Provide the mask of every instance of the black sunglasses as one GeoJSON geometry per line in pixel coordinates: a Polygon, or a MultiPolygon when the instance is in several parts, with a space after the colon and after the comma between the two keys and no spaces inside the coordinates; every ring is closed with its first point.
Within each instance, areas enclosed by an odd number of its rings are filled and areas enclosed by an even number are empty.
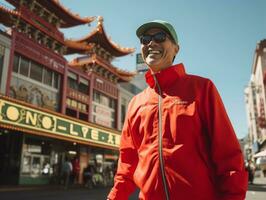
{"type": "Polygon", "coordinates": [[[144,35],[140,36],[140,43],[144,45],[145,45],[149,44],[152,40],[156,42],[157,43],[161,43],[165,41],[167,36],[167,34],[163,32],[159,32],[153,35],[144,35]]]}

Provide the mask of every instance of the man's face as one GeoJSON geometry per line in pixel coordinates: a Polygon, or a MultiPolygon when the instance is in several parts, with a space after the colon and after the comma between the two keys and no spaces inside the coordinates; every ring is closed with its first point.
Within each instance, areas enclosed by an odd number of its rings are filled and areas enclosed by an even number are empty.
{"type": "MultiPolygon", "coordinates": [[[[167,36],[165,42],[157,42],[153,39],[147,44],[141,44],[141,50],[143,59],[145,62],[153,72],[157,72],[168,67],[172,65],[174,56],[176,55],[179,49],[178,45],[177,45],[171,40],[169,35],[166,32],[167,36]]],[[[161,29],[157,28],[152,28],[147,31],[146,31],[144,35],[151,35],[153,36],[158,33],[162,32],[166,33],[161,29]]]]}

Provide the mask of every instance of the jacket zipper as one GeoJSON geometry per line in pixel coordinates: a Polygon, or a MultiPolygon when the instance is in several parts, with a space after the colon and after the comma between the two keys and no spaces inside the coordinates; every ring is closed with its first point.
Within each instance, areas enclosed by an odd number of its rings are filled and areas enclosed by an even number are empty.
{"type": "Polygon", "coordinates": [[[153,76],[157,86],[159,94],[158,95],[158,109],[159,127],[159,159],[161,172],[163,184],[164,189],[166,197],[166,200],[170,200],[168,188],[166,180],[165,169],[164,165],[163,152],[163,145],[162,128],[162,94],[161,89],[158,83],[156,76],[153,73],[153,76]]]}

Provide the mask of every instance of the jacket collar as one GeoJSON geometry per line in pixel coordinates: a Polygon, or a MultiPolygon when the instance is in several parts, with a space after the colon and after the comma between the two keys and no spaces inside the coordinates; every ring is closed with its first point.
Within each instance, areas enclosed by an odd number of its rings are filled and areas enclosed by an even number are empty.
{"type": "Polygon", "coordinates": [[[147,84],[152,88],[155,88],[156,84],[154,77],[155,76],[162,90],[167,87],[172,85],[177,79],[186,74],[184,66],[181,62],[180,64],[174,65],[167,68],[158,72],[153,74],[153,72],[149,69],[145,76],[147,84]]]}

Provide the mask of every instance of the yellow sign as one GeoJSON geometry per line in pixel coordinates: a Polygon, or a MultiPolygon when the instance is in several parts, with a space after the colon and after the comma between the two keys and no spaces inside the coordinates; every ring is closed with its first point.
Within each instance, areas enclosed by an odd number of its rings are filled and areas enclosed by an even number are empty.
{"type": "Polygon", "coordinates": [[[101,144],[113,147],[119,147],[120,141],[120,135],[98,128],[90,126],[84,123],[76,122],[72,120],[51,114],[35,109],[29,108],[25,106],[2,99],[0,99],[0,124],[7,124],[13,126],[30,129],[32,130],[45,132],[50,134],[54,134],[58,135],[77,139],[90,142],[97,144],[101,144]]]}

